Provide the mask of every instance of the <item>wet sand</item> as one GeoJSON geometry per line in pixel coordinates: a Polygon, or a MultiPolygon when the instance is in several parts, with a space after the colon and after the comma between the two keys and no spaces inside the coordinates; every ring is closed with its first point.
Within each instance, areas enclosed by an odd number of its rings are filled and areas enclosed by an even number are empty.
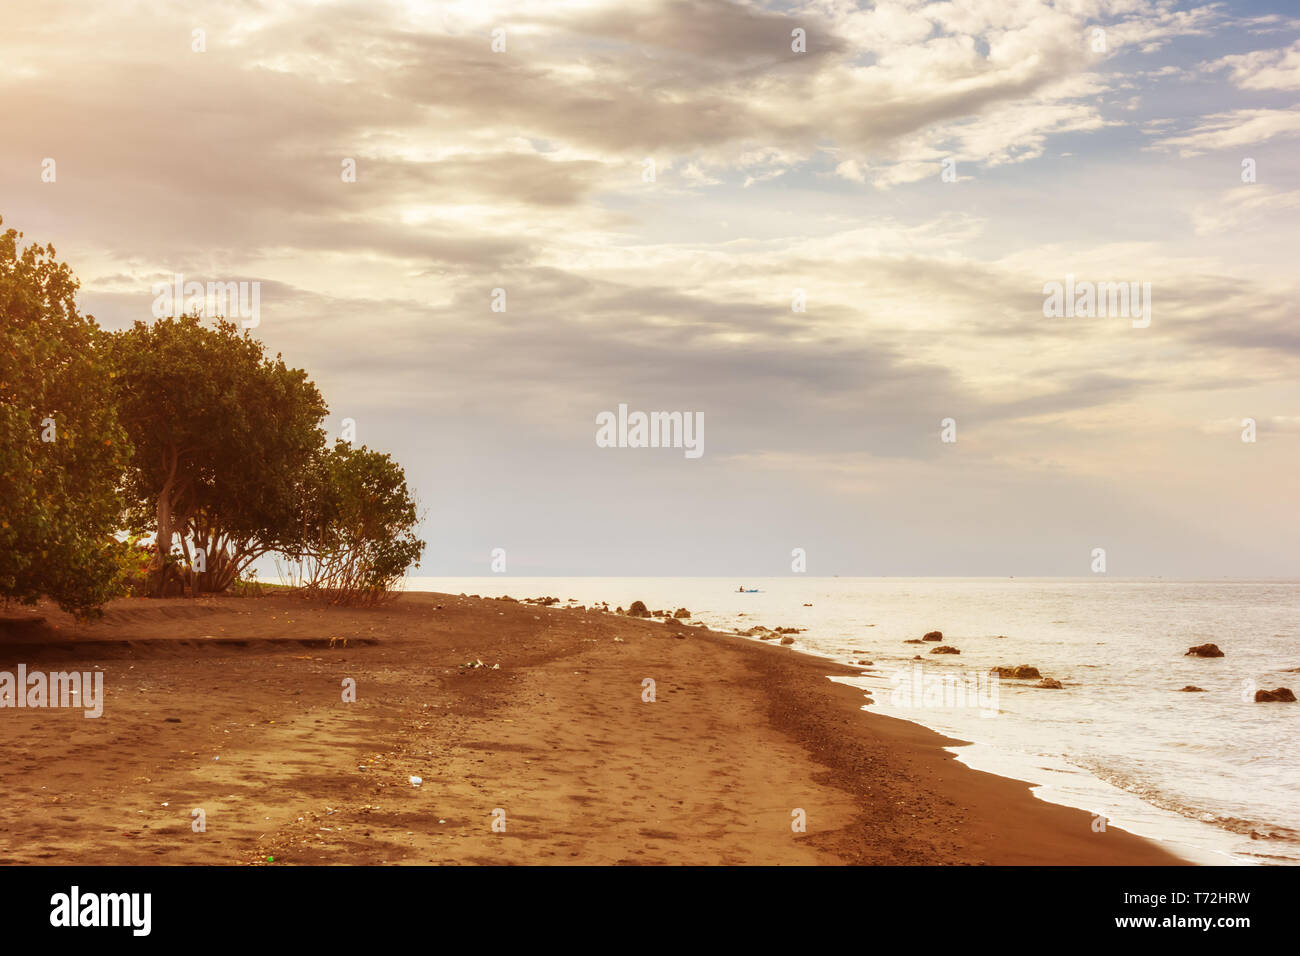
{"type": "MultiPolygon", "coordinates": [[[[0,709],[0,863],[105,864],[357,864],[917,864],[1150,865],[1181,862],[1161,847],[1112,827],[1094,833],[1090,814],[1034,799],[1025,783],[969,770],[942,748],[955,742],[908,722],[863,712],[861,691],[825,679],[857,670],[729,635],[599,612],[448,595],[410,594],[379,609],[327,608],[283,594],[258,598],[126,599],[111,604],[102,622],[80,626],[53,608],[7,609],[0,617],[44,616],[44,623],[0,625],[0,670],[104,670],[104,716],[87,720],[80,709],[0,709]],[[345,703],[343,681],[355,680],[357,700],[345,703]],[[645,678],[654,680],[655,702],[643,701],[645,678]],[[806,819],[806,833],[792,830],[796,810],[806,819]],[[196,833],[194,809],[203,809],[205,829],[196,833]]],[[[609,595],[610,602],[629,603],[637,595],[609,595]]]]}

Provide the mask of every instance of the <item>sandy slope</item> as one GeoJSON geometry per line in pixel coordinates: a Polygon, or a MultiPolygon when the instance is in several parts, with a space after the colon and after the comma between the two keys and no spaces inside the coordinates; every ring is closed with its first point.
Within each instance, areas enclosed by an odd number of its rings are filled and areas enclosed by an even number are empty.
{"type": "Polygon", "coordinates": [[[0,669],[105,670],[104,717],[88,721],[79,710],[0,710],[0,861],[12,863],[288,863],[679,863],[712,864],[930,863],[1176,863],[1158,847],[1114,829],[1094,834],[1089,815],[1036,801],[1025,785],[965,769],[941,749],[946,740],[915,725],[859,711],[860,693],[824,679],[841,667],[732,637],[600,613],[413,593],[380,610],[325,609],[288,597],[118,601],[102,622],[84,627],[45,607],[46,627],[0,626],[0,669]],[[807,833],[791,832],[794,809],[806,812],[807,833]],[[357,702],[342,701],[343,679],[356,680],[357,702]],[[192,809],[205,810],[206,832],[192,831],[192,809]],[[646,677],[656,681],[656,702],[641,700],[646,677]],[[505,832],[492,830],[496,809],[504,811],[505,832]]]}

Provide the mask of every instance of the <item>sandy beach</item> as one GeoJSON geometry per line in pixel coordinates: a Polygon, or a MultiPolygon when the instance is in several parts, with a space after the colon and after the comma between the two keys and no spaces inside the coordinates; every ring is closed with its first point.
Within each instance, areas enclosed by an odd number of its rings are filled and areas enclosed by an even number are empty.
{"type": "Polygon", "coordinates": [[[590,864],[1166,864],[1180,862],[1157,845],[1114,828],[1094,833],[1089,814],[1038,801],[1023,783],[969,770],[942,748],[953,742],[914,724],[864,712],[861,692],[825,679],[852,672],[838,664],[698,628],[584,610],[437,594],[410,594],[378,610],[328,608],[287,596],[115,601],[101,622],[82,626],[47,606],[31,611],[45,622],[4,626],[0,670],[104,670],[103,716],[88,720],[79,709],[12,709],[2,712],[5,807],[0,814],[0,860],[6,863],[115,864],[590,864]],[[356,681],[356,702],[343,701],[347,678],[356,681]],[[795,810],[804,811],[806,833],[792,830],[795,810]],[[654,679],[654,702],[645,701],[644,679],[654,679]]]}

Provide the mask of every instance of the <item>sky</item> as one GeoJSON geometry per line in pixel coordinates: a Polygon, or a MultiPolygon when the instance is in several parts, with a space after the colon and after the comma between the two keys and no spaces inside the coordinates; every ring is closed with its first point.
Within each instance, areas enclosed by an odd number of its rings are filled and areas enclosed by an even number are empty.
{"type": "Polygon", "coordinates": [[[54,2],[6,5],[0,43],[0,217],[32,241],[50,242],[81,279],[80,306],[110,330],[152,318],[155,282],[259,282],[256,337],[314,378],[330,407],[329,435],[355,421],[356,441],[399,459],[424,513],[422,575],[487,575],[499,547],[509,575],[785,575],[802,548],[807,575],[1094,575],[1099,547],[1109,576],[1300,576],[1300,335],[1295,222],[1300,209],[1300,10],[1287,3],[1001,0],[768,3],[703,0],[333,3],[54,2]],[[598,446],[597,416],[620,407],[703,417],[703,450],[598,446]],[[1075,281],[1149,284],[1150,324],[1122,315],[1045,315],[1046,286],[1075,281]]]}

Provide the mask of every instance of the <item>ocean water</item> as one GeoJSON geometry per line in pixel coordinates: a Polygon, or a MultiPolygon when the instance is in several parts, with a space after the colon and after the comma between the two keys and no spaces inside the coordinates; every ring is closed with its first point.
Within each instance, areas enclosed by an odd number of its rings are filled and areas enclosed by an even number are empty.
{"type": "Polygon", "coordinates": [[[1088,810],[1111,825],[1164,842],[1183,857],[1202,863],[1300,863],[1300,704],[1254,704],[1253,689],[1300,685],[1300,582],[1136,579],[774,578],[740,581],[712,578],[556,578],[495,576],[483,578],[411,578],[408,588],[489,596],[573,598],[585,605],[607,600],[611,608],[641,599],[653,610],[687,607],[695,620],[718,629],[798,627],[795,649],[845,662],[872,661],[860,677],[838,678],[872,693],[871,710],[908,719],[968,742],[952,751],[969,766],[1032,782],[1039,798],[1088,810]],[[1034,681],[988,680],[989,667],[1029,664],[1066,685],[1060,690],[1034,688],[1034,681]],[[961,654],[931,655],[934,644],[903,643],[937,629],[961,654]],[[1226,655],[1215,660],[1185,657],[1188,646],[1216,642],[1226,655]],[[1180,692],[1186,684],[1203,688],[1205,693],[1180,692]],[[761,593],[736,593],[741,584],[761,593]]]}

